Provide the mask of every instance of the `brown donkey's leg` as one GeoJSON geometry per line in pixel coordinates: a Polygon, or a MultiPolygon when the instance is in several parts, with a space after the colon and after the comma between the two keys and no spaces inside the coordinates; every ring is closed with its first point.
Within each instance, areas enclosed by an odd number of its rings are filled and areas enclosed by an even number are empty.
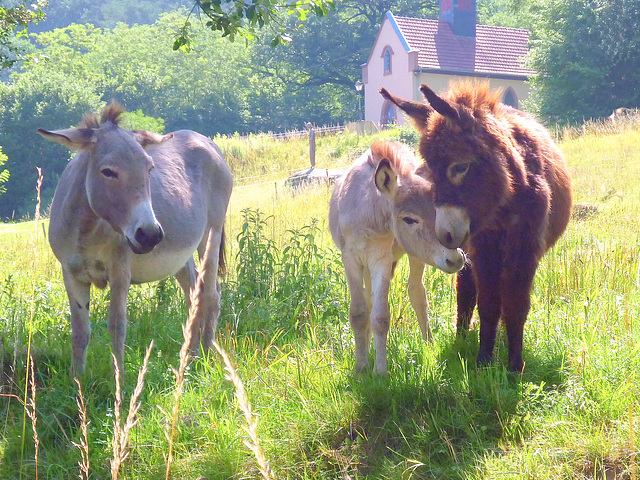
{"type": "Polygon", "coordinates": [[[457,335],[464,335],[469,329],[470,323],[477,300],[477,293],[473,277],[473,273],[471,265],[467,264],[457,274],[456,282],[457,304],[457,335]]]}
{"type": "Polygon", "coordinates": [[[509,363],[508,367],[510,371],[522,372],[524,365],[522,357],[524,325],[530,308],[530,296],[537,265],[537,261],[533,258],[523,259],[518,268],[505,269],[502,287],[502,313],[507,335],[509,351],[508,357],[509,363]]]}
{"type": "Polygon", "coordinates": [[[480,343],[477,361],[480,365],[492,362],[493,358],[496,335],[501,313],[501,303],[500,280],[502,269],[500,246],[500,237],[488,235],[474,242],[474,255],[472,259],[474,276],[477,292],[477,303],[480,320],[480,343]]]}
{"type": "Polygon", "coordinates": [[[524,366],[522,357],[524,325],[529,311],[531,302],[530,298],[533,282],[539,259],[543,256],[546,246],[543,234],[547,230],[550,201],[547,184],[539,178],[537,182],[531,182],[531,189],[521,193],[516,202],[522,206],[522,213],[517,217],[519,221],[509,233],[505,243],[504,266],[501,290],[503,302],[502,307],[502,316],[505,324],[509,347],[509,370],[521,372],[524,366]]]}

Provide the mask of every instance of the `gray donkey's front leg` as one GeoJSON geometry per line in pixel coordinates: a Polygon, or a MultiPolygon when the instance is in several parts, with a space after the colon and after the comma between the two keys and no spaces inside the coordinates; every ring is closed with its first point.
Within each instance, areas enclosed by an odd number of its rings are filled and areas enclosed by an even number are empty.
{"type": "Polygon", "coordinates": [[[71,319],[70,320],[72,331],[72,349],[73,355],[71,375],[74,377],[80,376],[84,373],[86,364],[87,350],[91,332],[91,327],[89,318],[90,298],[90,284],[82,282],[75,277],[67,268],[63,268],[63,277],[65,286],[69,300],[71,319]]]}
{"type": "Polygon", "coordinates": [[[111,295],[109,308],[108,321],[108,327],[112,342],[113,353],[116,358],[121,375],[124,375],[124,347],[126,335],[127,317],[127,297],[131,281],[130,262],[124,260],[121,265],[114,262],[109,273],[110,291],[111,295]]]}

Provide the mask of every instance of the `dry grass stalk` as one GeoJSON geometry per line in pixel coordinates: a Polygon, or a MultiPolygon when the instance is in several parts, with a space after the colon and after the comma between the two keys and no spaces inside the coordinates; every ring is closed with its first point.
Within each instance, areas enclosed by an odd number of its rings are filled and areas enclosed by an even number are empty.
{"type": "Polygon", "coordinates": [[[78,463],[80,470],[79,478],[82,480],[88,480],[90,467],[89,460],[88,433],[88,424],[86,406],[81,385],[78,379],[74,378],[75,381],[78,387],[78,395],[76,399],[81,422],[81,431],[82,435],[79,444],[73,442],[73,445],[79,449],[81,453],[81,459],[78,463]]]}
{"type": "Polygon", "coordinates": [[[636,460],[635,451],[634,428],[634,406],[633,401],[629,406],[628,416],[629,418],[629,441],[631,480],[637,480],[636,460]]]}
{"type": "Polygon", "coordinates": [[[111,472],[113,480],[117,480],[120,468],[124,460],[120,457],[120,439],[122,435],[121,430],[121,425],[120,414],[122,402],[122,395],[120,381],[120,372],[117,359],[113,353],[112,355],[115,373],[115,390],[114,419],[114,430],[112,442],[113,452],[113,458],[111,461],[111,472]]]}
{"type": "Polygon", "coordinates": [[[202,283],[205,271],[205,266],[209,255],[212,236],[212,232],[210,230],[204,254],[201,260],[196,282],[196,286],[190,293],[190,305],[186,324],[182,326],[184,340],[180,350],[179,359],[179,366],[177,372],[174,368],[174,373],[176,376],[176,389],[174,393],[175,402],[173,407],[170,430],[166,434],[169,444],[169,451],[167,457],[165,476],[166,480],[170,479],[170,471],[173,460],[173,444],[182,394],[184,386],[184,374],[190,357],[189,352],[195,319],[199,303],[199,287],[202,283]]]}
{"type": "MultiPolygon", "coordinates": [[[[205,272],[205,268],[210,251],[212,232],[210,232],[196,282],[196,288],[191,292],[189,313],[186,323],[183,327],[184,340],[180,352],[180,362],[178,370],[174,372],[176,376],[176,389],[174,394],[175,400],[172,414],[171,427],[167,434],[169,445],[165,476],[166,480],[170,479],[170,471],[173,460],[173,441],[175,434],[181,397],[183,392],[184,384],[184,374],[189,358],[189,347],[191,343],[192,333],[199,302],[199,287],[202,283],[205,272]]],[[[259,445],[259,440],[257,434],[257,422],[254,417],[244,389],[243,384],[224,349],[214,340],[213,345],[223,358],[228,372],[227,379],[231,381],[235,388],[240,407],[244,414],[247,425],[246,430],[252,442],[245,442],[246,446],[254,453],[261,473],[264,479],[271,479],[273,474],[259,445]]]]}
{"type": "Polygon", "coordinates": [[[27,405],[25,403],[25,410],[31,421],[33,434],[35,454],[34,452],[35,470],[35,478],[38,479],[38,464],[39,442],[39,438],[37,432],[36,398],[35,373],[33,358],[29,356],[30,360],[29,365],[31,374],[29,384],[30,382],[31,396],[27,405]]]}
{"type": "Polygon", "coordinates": [[[114,408],[113,458],[111,461],[111,471],[113,480],[117,480],[121,466],[129,456],[129,432],[138,422],[137,414],[140,408],[139,398],[141,394],[148,367],[148,363],[153,346],[153,340],[147,349],[142,366],[138,373],[138,377],[135,389],[130,399],[129,412],[123,426],[121,420],[122,395],[120,381],[120,373],[116,357],[112,354],[114,365],[116,389],[116,398],[114,408]]]}
{"type": "Polygon", "coordinates": [[[251,439],[251,442],[245,441],[244,444],[253,452],[263,479],[268,480],[273,477],[273,472],[269,466],[265,456],[259,445],[259,439],[257,433],[257,421],[254,416],[244,388],[243,382],[238,375],[236,370],[225,350],[214,340],[213,344],[216,349],[223,359],[227,373],[226,378],[233,383],[240,408],[242,410],[247,425],[243,427],[251,439]]]}
{"type": "MultiPolygon", "coordinates": [[[[35,236],[32,243],[33,255],[32,268],[33,272],[32,295],[30,309],[29,329],[27,351],[27,357],[31,363],[31,371],[29,368],[29,361],[27,368],[25,382],[24,414],[23,419],[21,455],[21,464],[23,463],[26,434],[26,418],[29,414],[34,430],[34,440],[37,440],[37,433],[35,430],[35,399],[32,392],[33,409],[32,418],[27,407],[27,399],[30,384],[34,389],[36,385],[32,383],[33,361],[31,354],[31,348],[33,328],[33,322],[35,314],[36,273],[38,254],[38,246],[39,226],[41,203],[41,188],[43,179],[42,170],[37,166],[38,178],[36,186],[37,196],[37,201],[35,213],[35,236]]],[[[38,444],[36,444],[36,479],[37,477],[37,462],[38,444]]],[[[20,478],[22,478],[22,468],[20,471],[20,478]]]]}

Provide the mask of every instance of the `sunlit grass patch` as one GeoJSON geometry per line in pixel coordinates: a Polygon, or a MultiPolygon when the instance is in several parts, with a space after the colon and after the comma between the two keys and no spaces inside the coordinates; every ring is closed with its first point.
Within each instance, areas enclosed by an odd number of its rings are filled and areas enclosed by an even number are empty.
{"type": "MultiPolygon", "coordinates": [[[[257,422],[255,430],[264,454],[277,478],[495,479],[500,478],[631,479],[640,435],[638,376],[640,365],[639,221],[640,133],[634,126],[606,131],[586,131],[562,141],[573,176],[576,202],[586,205],[554,248],[543,258],[536,276],[531,310],[525,329],[523,375],[508,373],[505,334],[499,333],[494,365],[477,367],[478,329],[476,317],[467,336],[456,338],[454,277],[428,268],[424,276],[435,342],[424,343],[406,293],[407,260],[400,261],[390,290],[391,328],[388,342],[389,376],[354,375],[353,335],[348,323],[348,294],[339,253],[333,245],[326,224],[331,185],[322,184],[295,191],[285,188],[278,170],[305,169],[308,143],[274,143],[270,138],[219,139],[239,178],[265,174],[264,182],[249,178],[236,183],[227,220],[229,273],[222,283],[222,312],[216,340],[229,354],[257,422]]],[[[80,473],[82,422],[77,403],[78,387],[68,375],[71,352],[67,302],[59,266],[40,231],[36,266],[32,267],[33,223],[0,225],[0,393],[24,398],[28,312],[35,305],[31,346],[35,364],[39,478],[77,478],[80,473]]],[[[165,479],[168,448],[167,432],[174,404],[175,379],[187,311],[180,288],[173,279],[130,288],[123,397],[129,400],[150,339],[154,341],[136,423],[130,432],[130,458],[122,463],[120,478],[165,479]]],[[[260,474],[254,454],[245,444],[244,415],[218,355],[211,353],[193,359],[185,366],[184,387],[176,421],[171,478],[256,478],[260,474]]],[[[107,319],[109,291],[92,290],[92,335],[85,377],[81,379],[86,405],[90,478],[109,478],[114,430],[114,384],[107,319]]],[[[34,449],[29,435],[21,455],[23,406],[12,397],[1,396],[0,405],[0,478],[34,478],[34,449]]],[[[345,167],[372,139],[346,135],[317,143],[323,166],[345,167]]],[[[406,132],[393,130],[381,135],[412,140],[406,132]]]]}

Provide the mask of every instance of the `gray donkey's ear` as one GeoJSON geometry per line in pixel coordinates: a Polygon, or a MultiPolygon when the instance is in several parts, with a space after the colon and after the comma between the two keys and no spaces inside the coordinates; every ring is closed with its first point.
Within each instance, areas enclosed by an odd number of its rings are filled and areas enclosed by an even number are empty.
{"type": "Polygon", "coordinates": [[[74,128],[61,130],[49,131],[40,128],[36,131],[46,139],[63,145],[73,151],[78,151],[90,147],[96,140],[96,130],[89,128],[74,128]]]}
{"type": "Polygon", "coordinates": [[[162,143],[174,137],[173,133],[162,135],[147,131],[143,130],[134,130],[133,133],[136,140],[143,148],[143,149],[149,146],[158,144],[162,143]]]}

